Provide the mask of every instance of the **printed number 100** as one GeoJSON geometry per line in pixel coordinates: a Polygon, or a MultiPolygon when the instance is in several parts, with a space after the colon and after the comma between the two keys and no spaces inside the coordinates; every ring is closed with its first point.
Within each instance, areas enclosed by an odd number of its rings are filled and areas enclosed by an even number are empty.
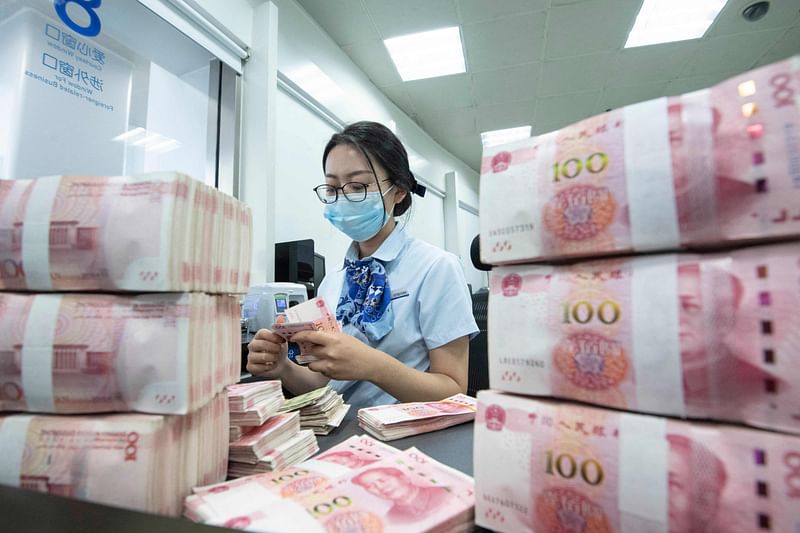
{"type": "Polygon", "coordinates": [[[581,478],[588,484],[594,486],[601,484],[604,478],[603,469],[599,462],[593,459],[588,459],[581,462],[579,467],[575,459],[571,454],[565,453],[555,456],[552,451],[546,451],[546,473],[552,475],[557,475],[566,479],[573,479],[579,471],[581,478]]]}
{"type": "Polygon", "coordinates": [[[610,325],[615,323],[619,320],[621,313],[620,305],[611,300],[607,300],[600,303],[596,308],[591,302],[585,301],[579,301],[574,304],[568,303],[563,303],[563,323],[569,324],[573,321],[579,324],[585,324],[589,322],[596,316],[603,324],[610,325]]]}
{"type": "Polygon", "coordinates": [[[604,171],[608,166],[608,154],[601,152],[597,152],[592,154],[584,161],[577,158],[572,158],[562,162],[558,162],[554,163],[554,182],[559,182],[561,178],[572,179],[577,177],[585,168],[589,173],[596,174],[604,171]]]}

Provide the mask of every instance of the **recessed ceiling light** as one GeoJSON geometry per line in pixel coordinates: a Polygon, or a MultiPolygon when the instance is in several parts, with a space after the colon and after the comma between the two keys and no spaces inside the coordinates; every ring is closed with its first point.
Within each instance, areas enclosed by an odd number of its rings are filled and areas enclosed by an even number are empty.
{"type": "Polygon", "coordinates": [[[644,0],[633,27],[628,37],[625,48],[635,47],[670,42],[686,40],[702,37],[725,5],[727,0],[644,0]]]}
{"type": "Polygon", "coordinates": [[[435,30],[401,36],[384,40],[385,45],[403,81],[416,80],[466,72],[464,56],[459,26],[454,26],[435,30]]]}
{"type": "Polygon", "coordinates": [[[509,143],[518,140],[530,137],[531,131],[531,125],[527,126],[524,126],[491,131],[481,133],[481,139],[484,147],[489,147],[509,143]]]}

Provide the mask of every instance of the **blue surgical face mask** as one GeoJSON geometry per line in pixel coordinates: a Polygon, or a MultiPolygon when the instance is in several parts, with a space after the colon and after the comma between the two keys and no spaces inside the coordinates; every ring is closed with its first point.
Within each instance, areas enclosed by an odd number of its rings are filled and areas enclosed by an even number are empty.
{"type": "Polygon", "coordinates": [[[389,220],[389,216],[384,210],[383,197],[393,189],[394,184],[382,194],[378,192],[368,192],[364,201],[358,202],[351,202],[341,196],[335,203],[326,205],[324,215],[329,222],[353,240],[361,242],[368,240],[376,235],[389,220]]]}

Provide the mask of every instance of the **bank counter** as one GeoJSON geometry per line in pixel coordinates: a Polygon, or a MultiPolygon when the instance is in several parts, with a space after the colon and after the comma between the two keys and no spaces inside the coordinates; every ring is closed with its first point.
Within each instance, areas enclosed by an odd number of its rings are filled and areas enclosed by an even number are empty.
{"type": "MultiPolygon", "coordinates": [[[[193,533],[222,531],[218,528],[197,524],[181,518],[168,518],[19,489],[0,486],[0,514],[2,518],[1,531],[12,533],[102,533],[106,532],[123,533],[193,533]]],[[[387,443],[401,450],[414,446],[435,459],[470,475],[473,473],[473,422],[442,430],[394,441],[387,443]]],[[[357,425],[357,409],[351,408],[341,426],[330,435],[318,437],[320,451],[324,451],[353,435],[364,433],[357,425]]]]}

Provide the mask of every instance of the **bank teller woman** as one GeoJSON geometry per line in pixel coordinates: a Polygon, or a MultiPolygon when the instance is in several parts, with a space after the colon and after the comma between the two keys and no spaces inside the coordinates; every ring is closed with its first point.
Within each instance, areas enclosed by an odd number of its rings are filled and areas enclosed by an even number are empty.
{"type": "Polygon", "coordinates": [[[394,217],[404,214],[412,204],[412,192],[422,196],[425,190],[410,173],[407,152],[398,138],[385,126],[372,122],[357,122],[331,137],[321,157],[326,181],[313,189],[324,206],[324,217],[352,240],[341,269],[331,270],[317,289],[343,327],[341,333],[310,331],[298,333],[293,340],[314,343],[311,352],[318,360],[303,368],[287,359],[287,345],[281,337],[265,328],[259,331],[249,346],[247,370],[253,374],[282,380],[284,387],[293,394],[300,394],[328,384],[343,395],[348,404],[359,407],[399,402],[439,400],[467,389],[469,339],[478,332],[462,267],[456,256],[409,235],[394,217]]]}

